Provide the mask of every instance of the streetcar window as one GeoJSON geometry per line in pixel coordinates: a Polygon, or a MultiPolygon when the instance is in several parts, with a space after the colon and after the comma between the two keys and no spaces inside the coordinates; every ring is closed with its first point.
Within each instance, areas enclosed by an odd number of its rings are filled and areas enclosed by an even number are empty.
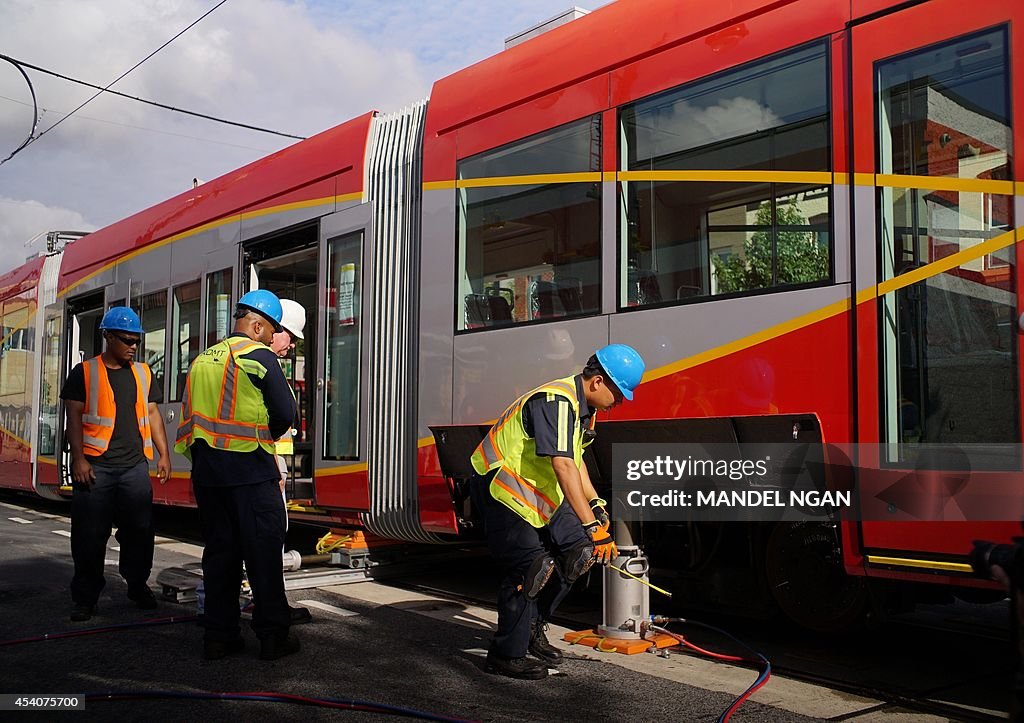
{"type": "Polygon", "coordinates": [[[201,291],[200,282],[196,281],[175,288],[173,294],[172,325],[176,332],[176,340],[172,347],[171,371],[174,381],[171,401],[178,401],[182,399],[188,370],[191,363],[201,351],[201,342],[200,307],[201,291]]]}
{"type": "Polygon", "coordinates": [[[229,332],[229,325],[231,317],[232,269],[228,268],[207,275],[206,306],[206,347],[212,346],[222,339],[226,338],[229,332]]]}
{"type": "MultiPolygon", "coordinates": [[[[32,375],[30,354],[26,353],[30,348],[28,341],[30,336],[29,331],[34,329],[28,303],[22,298],[14,297],[3,302],[2,339],[0,346],[0,427],[16,438],[27,439],[26,429],[31,409],[30,390],[32,375]]],[[[0,452],[0,460],[10,460],[15,449],[6,445],[0,452]]]]}
{"type": "Polygon", "coordinates": [[[595,115],[458,162],[459,189],[457,330],[470,330],[598,313],[600,304],[601,160],[601,116],[595,115]]]}
{"type": "Polygon", "coordinates": [[[143,295],[135,310],[140,316],[144,332],[142,348],[136,353],[136,359],[149,365],[153,376],[153,383],[157,389],[163,390],[165,371],[165,347],[167,316],[167,290],[163,290],[143,295]]]}
{"type": "Polygon", "coordinates": [[[888,462],[904,466],[928,464],[931,445],[1004,445],[1005,454],[984,461],[994,468],[1020,468],[1020,421],[1016,257],[1012,231],[1019,222],[1014,219],[1012,121],[1010,98],[1009,45],[1005,28],[998,28],[929,47],[876,64],[877,172],[912,181],[878,188],[879,281],[892,290],[882,296],[879,332],[881,375],[881,420],[888,462]],[[928,273],[929,264],[967,252],[968,257],[956,265],[928,273]],[[1005,241],[989,254],[971,256],[970,249],[1001,236],[1005,241]],[[925,268],[925,277],[902,283],[901,276],[925,268]]]}
{"type": "Polygon", "coordinates": [[[325,429],[323,459],[354,460],[359,456],[360,358],[361,299],[360,275],[363,235],[361,231],[332,239],[328,243],[328,266],[329,282],[327,290],[328,305],[326,311],[326,388],[324,398],[325,429]]]}
{"type": "Polygon", "coordinates": [[[56,448],[56,437],[58,421],[58,403],[61,345],[62,315],[48,311],[43,333],[43,360],[40,399],[41,403],[40,412],[39,455],[54,456],[56,448]]]}
{"type": "Polygon", "coordinates": [[[819,43],[758,61],[623,107],[620,115],[624,146],[621,210],[620,307],[636,307],[827,281],[831,277],[830,228],[831,170],[828,113],[828,73],[826,45],[819,43]]]}

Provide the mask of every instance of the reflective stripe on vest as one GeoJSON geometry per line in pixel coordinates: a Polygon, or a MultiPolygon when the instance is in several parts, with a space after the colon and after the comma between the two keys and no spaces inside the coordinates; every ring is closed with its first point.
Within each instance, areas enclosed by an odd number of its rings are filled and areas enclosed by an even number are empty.
{"type": "Polygon", "coordinates": [[[187,377],[181,417],[174,450],[190,458],[190,447],[196,439],[202,439],[213,448],[235,452],[251,452],[259,447],[274,455],[274,441],[269,430],[269,418],[262,394],[249,377],[250,373],[261,375],[267,371],[259,362],[240,358],[254,350],[270,347],[244,337],[230,337],[207,349],[194,360],[187,377]]]}
{"type": "Polygon", "coordinates": [[[285,435],[275,441],[275,454],[279,456],[290,456],[294,454],[294,439],[291,428],[285,435]]]}
{"type": "MultiPolygon", "coordinates": [[[[575,376],[550,382],[521,396],[506,409],[490,429],[472,455],[472,464],[478,475],[497,469],[490,486],[490,494],[535,527],[543,527],[564,499],[564,494],[558,482],[549,458],[536,456],[536,441],[526,435],[522,415],[523,408],[529,399],[537,394],[546,393],[551,399],[558,398],[568,401],[578,421],[580,403],[577,398],[575,376]]],[[[582,427],[577,423],[574,429],[572,442],[573,458],[577,466],[581,466],[584,443],[582,427]]],[[[591,416],[589,428],[593,428],[597,414],[591,416]]]]}
{"type": "MultiPolygon", "coordinates": [[[[91,456],[100,456],[108,449],[114,430],[116,415],[116,402],[109,380],[109,374],[99,355],[83,362],[83,373],[87,390],[85,408],[83,412],[83,452],[91,456]]],[[[145,363],[133,362],[131,366],[137,389],[133,415],[137,422],[145,457],[153,460],[153,445],[149,421],[148,402],[151,380],[151,371],[145,363]]]]}

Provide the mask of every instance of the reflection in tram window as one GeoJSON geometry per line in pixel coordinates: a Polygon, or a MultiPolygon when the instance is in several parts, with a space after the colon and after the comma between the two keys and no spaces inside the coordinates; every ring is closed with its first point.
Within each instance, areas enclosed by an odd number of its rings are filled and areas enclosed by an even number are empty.
{"type": "Polygon", "coordinates": [[[201,350],[200,301],[200,283],[197,281],[174,288],[173,296],[172,324],[176,332],[176,341],[172,348],[171,370],[173,379],[172,394],[172,401],[179,401],[183,396],[188,369],[201,350]]]}
{"type": "Polygon", "coordinates": [[[49,456],[55,455],[58,418],[59,371],[60,367],[62,318],[60,314],[49,315],[44,323],[42,368],[39,443],[39,454],[49,456]]]}
{"type": "Polygon", "coordinates": [[[881,276],[883,282],[916,271],[912,282],[884,295],[881,335],[884,403],[882,413],[891,462],[913,462],[921,443],[1017,443],[1020,433],[1017,363],[1015,269],[1012,242],[986,255],[970,254],[972,248],[1014,229],[1012,185],[1012,154],[1006,33],[1001,28],[915,52],[877,65],[879,173],[954,180],[929,186],[928,178],[879,189],[881,276]],[[929,272],[929,264],[961,252],[970,257],[948,270],[929,272]]]}
{"type": "Polygon", "coordinates": [[[149,365],[153,376],[153,383],[159,389],[163,389],[165,373],[165,350],[167,315],[167,290],[162,290],[141,296],[140,304],[141,308],[134,308],[140,317],[144,331],[142,346],[136,353],[136,360],[142,361],[149,365]]]}
{"type": "Polygon", "coordinates": [[[826,281],[831,277],[830,233],[830,157],[826,47],[815,44],[719,74],[623,107],[621,115],[626,170],[621,210],[620,307],[630,307],[675,302],[694,298],[826,281]]]}
{"type": "Polygon", "coordinates": [[[31,410],[30,390],[32,386],[32,345],[30,340],[34,331],[33,320],[35,311],[34,304],[25,298],[12,297],[2,303],[2,336],[0,340],[0,426],[6,438],[0,449],[0,461],[16,461],[21,459],[21,449],[28,437],[28,427],[31,410]]]}
{"type": "Polygon", "coordinates": [[[461,330],[510,325],[529,321],[577,316],[599,311],[601,185],[599,180],[601,141],[600,116],[593,116],[459,162],[457,173],[464,186],[459,189],[459,290],[457,328],[461,330]],[[511,184],[508,177],[526,177],[546,174],[581,174],[558,182],[511,184]]]}
{"type": "Polygon", "coordinates": [[[222,339],[226,338],[230,329],[229,325],[231,317],[232,269],[228,268],[223,270],[208,274],[207,279],[206,302],[206,347],[212,346],[222,339]]]}

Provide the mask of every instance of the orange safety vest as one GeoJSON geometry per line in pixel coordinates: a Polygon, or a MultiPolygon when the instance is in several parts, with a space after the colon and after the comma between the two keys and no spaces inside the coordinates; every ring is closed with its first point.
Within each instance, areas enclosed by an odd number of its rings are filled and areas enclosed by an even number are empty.
{"type": "MultiPolygon", "coordinates": [[[[116,405],[107,370],[99,355],[82,363],[87,394],[83,417],[83,450],[86,455],[98,456],[106,452],[113,434],[116,414],[116,405]]],[[[131,367],[136,380],[136,393],[135,412],[146,458],[152,460],[154,456],[148,409],[148,400],[152,377],[151,370],[146,363],[133,362],[131,367]]]]}

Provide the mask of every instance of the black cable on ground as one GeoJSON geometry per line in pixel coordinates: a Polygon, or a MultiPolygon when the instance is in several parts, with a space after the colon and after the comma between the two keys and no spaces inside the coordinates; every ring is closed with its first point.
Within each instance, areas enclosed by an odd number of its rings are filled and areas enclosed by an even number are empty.
{"type": "Polygon", "coordinates": [[[769,680],[771,673],[771,665],[769,660],[762,654],[724,630],[708,624],[682,618],[672,618],[657,616],[652,616],[652,624],[650,629],[667,634],[677,640],[686,647],[708,657],[738,663],[744,663],[759,668],[759,675],[755,680],[717,719],[717,723],[728,723],[732,715],[742,704],[748,698],[769,680]],[[738,645],[753,654],[754,658],[723,654],[707,650],[690,642],[683,636],[672,632],[666,627],[672,623],[676,623],[694,625],[714,631],[730,639],[738,645]]]}
{"type": "Polygon", "coordinates": [[[403,707],[358,700],[335,698],[318,698],[267,691],[230,693],[226,692],[131,691],[111,691],[103,693],[85,693],[86,702],[95,702],[125,700],[151,700],[170,699],[246,701],[285,703],[394,715],[447,723],[472,723],[467,719],[455,718],[403,707]]]}
{"type": "Polygon", "coordinates": [[[75,630],[53,633],[45,633],[41,635],[18,639],[0,641],[0,647],[4,647],[28,643],[79,637],[136,628],[168,625],[187,622],[194,622],[199,618],[196,614],[186,616],[174,616],[165,618],[149,619],[135,622],[118,624],[75,630]]]}

